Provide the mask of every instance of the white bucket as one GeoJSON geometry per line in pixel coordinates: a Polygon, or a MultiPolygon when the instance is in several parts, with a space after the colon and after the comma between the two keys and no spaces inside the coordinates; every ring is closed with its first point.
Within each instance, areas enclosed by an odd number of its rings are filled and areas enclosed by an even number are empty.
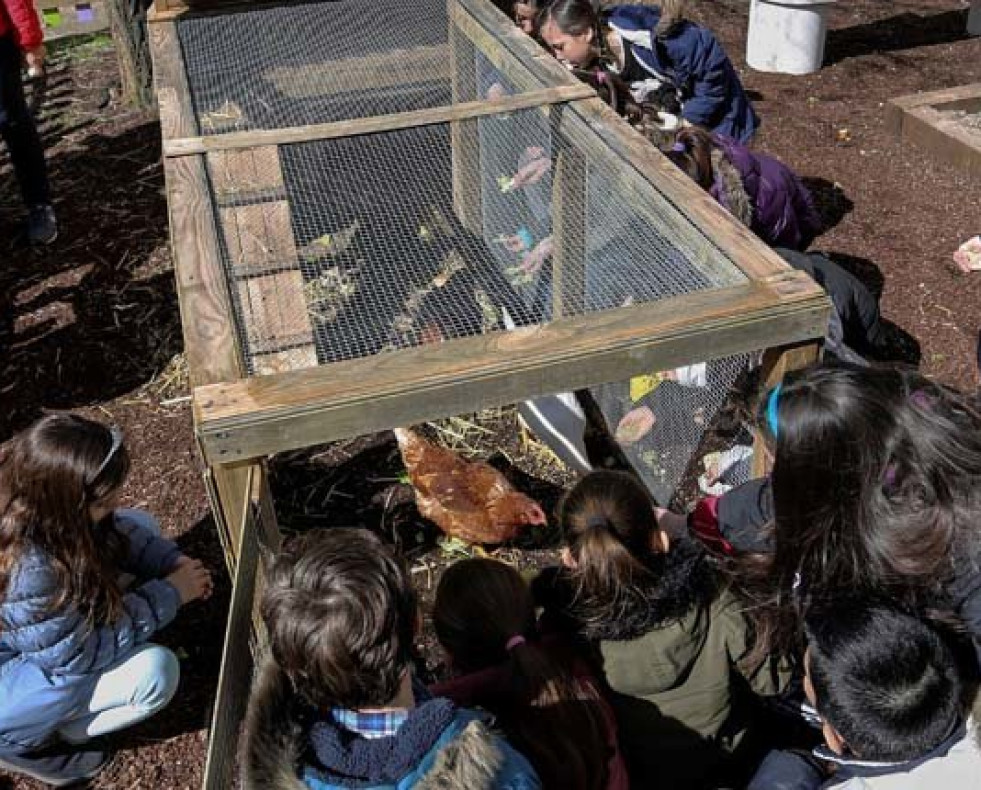
{"type": "Polygon", "coordinates": [[[826,17],[828,9],[835,0],[752,0],[750,11],[746,58],[749,67],[761,71],[794,74],[806,74],[820,70],[823,60],[827,28],[826,17]]]}
{"type": "Polygon", "coordinates": [[[967,34],[981,36],[981,0],[973,0],[970,9],[967,25],[967,34]]]}

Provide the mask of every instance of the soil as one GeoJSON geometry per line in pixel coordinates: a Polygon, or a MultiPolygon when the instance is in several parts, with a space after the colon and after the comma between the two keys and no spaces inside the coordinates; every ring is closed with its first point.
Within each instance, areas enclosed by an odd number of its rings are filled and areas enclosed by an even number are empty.
{"type": "MultiPolygon", "coordinates": [[[[134,462],[124,504],[148,507],[189,554],[206,559],[220,580],[213,600],[189,607],[160,638],[182,656],[182,685],[175,702],[159,716],[113,740],[118,753],[96,788],[197,788],[203,773],[207,723],[216,685],[228,592],[221,551],[210,520],[191,428],[177,307],[168,248],[158,129],[153,115],[120,104],[114,59],[103,37],[61,47],[43,107],[44,130],[62,237],[50,250],[30,251],[20,235],[21,209],[5,154],[0,155],[0,310],[0,442],[48,409],[69,409],[123,425],[134,462]]],[[[977,386],[975,362],[981,275],[956,275],[949,262],[957,245],[980,231],[981,194],[969,177],[917,148],[900,146],[885,127],[885,101],[896,96],[981,81],[981,40],[964,37],[968,3],[957,0],[856,0],[831,6],[826,68],[805,78],[749,72],[743,61],[748,5],[744,0],[698,0],[695,12],[717,32],[755,96],[763,124],[756,145],[786,161],[808,180],[831,228],[815,242],[881,293],[884,315],[908,335],[905,347],[926,373],[963,389],[977,386]]],[[[437,543],[434,528],[417,518],[390,433],[277,459],[275,484],[285,528],[300,529],[323,523],[366,523],[402,545],[426,603],[430,602],[442,566],[469,549],[437,543]]],[[[452,430],[461,451],[499,463],[549,509],[570,476],[536,444],[522,439],[511,411],[504,410],[442,423],[438,438],[452,445],[452,430]]],[[[553,536],[537,535],[534,549],[508,547],[496,555],[527,569],[555,561],[553,536]]],[[[428,629],[420,647],[430,676],[443,672],[428,629]]],[[[0,776],[0,788],[34,789],[37,783],[0,776]]]]}

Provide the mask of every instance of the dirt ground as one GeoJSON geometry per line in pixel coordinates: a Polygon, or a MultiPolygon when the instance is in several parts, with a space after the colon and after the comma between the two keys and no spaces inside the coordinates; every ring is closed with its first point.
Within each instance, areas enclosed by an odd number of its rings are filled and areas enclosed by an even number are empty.
{"type": "MultiPolygon", "coordinates": [[[[118,101],[115,66],[105,38],[60,51],[42,112],[62,236],[51,250],[31,252],[18,237],[21,209],[4,151],[0,157],[0,442],[47,409],[71,409],[123,425],[134,461],[125,504],[148,507],[186,551],[209,562],[221,579],[214,599],[188,608],[160,638],[181,654],[183,678],[178,698],[164,713],[116,741],[119,749],[112,766],[96,783],[97,788],[195,788],[203,773],[207,724],[217,676],[228,589],[193,446],[176,301],[168,249],[158,130],[153,115],[128,109],[118,101]]],[[[958,275],[949,263],[959,243],[981,231],[981,190],[967,176],[916,149],[900,147],[884,126],[884,103],[893,96],[981,81],[981,41],[964,38],[967,4],[961,0],[857,0],[832,6],[826,68],[813,76],[793,77],[748,72],[743,61],[748,4],[745,0],[700,0],[695,7],[701,20],[715,29],[742,73],[764,123],[756,145],[784,159],[809,181],[831,227],[813,246],[829,252],[882,293],[883,314],[915,339],[924,371],[958,387],[976,386],[975,355],[981,299],[981,274],[958,275]]],[[[276,484],[293,529],[345,518],[369,522],[403,544],[426,599],[432,594],[440,566],[453,559],[459,547],[437,548],[434,535],[416,522],[391,439],[381,435],[328,451],[326,456],[281,459],[276,484]],[[321,496],[325,479],[337,484],[331,511],[321,496]]],[[[569,476],[534,445],[523,442],[508,411],[443,424],[442,439],[486,457],[498,451],[495,461],[519,476],[549,506],[569,476]]],[[[506,559],[536,567],[554,556],[546,549],[509,549],[506,559]]],[[[37,784],[0,775],[0,786],[28,790],[37,784]]],[[[440,671],[432,644],[424,644],[430,670],[440,671]]]]}

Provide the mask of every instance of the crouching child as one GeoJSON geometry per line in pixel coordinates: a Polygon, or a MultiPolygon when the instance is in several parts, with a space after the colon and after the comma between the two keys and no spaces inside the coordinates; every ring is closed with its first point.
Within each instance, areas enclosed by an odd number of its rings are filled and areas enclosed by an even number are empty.
{"type": "Polygon", "coordinates": [[[962,717],[962,687],[952,654],[940,638],[926,623],[889,608],[842,604],[825,617],[809,616],[807,624],[808,647],[805,657],[805,692],[820,716],[826,745],[807,756],[789,752],[773,752],[765,759],[748,790],[815,790],[820,787],[845,790],[912,790],[920,788],[981,788],[981,757],[974,725],[962,717]]]}
{"type": "Polygon", "coordinates": [[[245,788],[282,790],[363,787],[381,788],[456,787],[519,790],[541,787],[530,763],[492,732],[475,712],[459,708],[446,698],[431,698],[423,687],[412,681],[411,652],[418,621],[416,597],[407,571],[391,549],[365,529],[312,530],[288,544],[271,565],[260,611],[269,633],[270,654],[259,675],[250,703],[246,726],[245,788]]]}

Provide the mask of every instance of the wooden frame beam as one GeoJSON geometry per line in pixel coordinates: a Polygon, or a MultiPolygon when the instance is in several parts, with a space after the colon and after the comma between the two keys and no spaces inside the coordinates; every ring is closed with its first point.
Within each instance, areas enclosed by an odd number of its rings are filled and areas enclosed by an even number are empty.
{"type": "Polygon", "coordinates": [[[667,369],[696,359],[711,359],[768,347],[775,336],[783,342],[804,341],[823,336],[830,306],[822,289],[804,273],[789,270],[766,281],[698,292],[650,304],[593,313],[548,324],[431,345],[269,377],[255,378],[197,388],[192,395],[195,421],[204,451],[211,464],[243,460],[474,409],[505,404],[559,390],[588,386],[655,369],[667,369]]]}
{"type": "Polygon", "coordinates": [[[574,85],[558,86],[500,98],[471,101],[454,105],[326,123],[276,129],[244,131],[215,135],[163,140],[163,152],[165,157],[173,158],[219,151],[274,145],[279,145],[356,136],[449,122],[455,122],[580,99],[595,98],[595,91],[584,83],[574,85]]]}

